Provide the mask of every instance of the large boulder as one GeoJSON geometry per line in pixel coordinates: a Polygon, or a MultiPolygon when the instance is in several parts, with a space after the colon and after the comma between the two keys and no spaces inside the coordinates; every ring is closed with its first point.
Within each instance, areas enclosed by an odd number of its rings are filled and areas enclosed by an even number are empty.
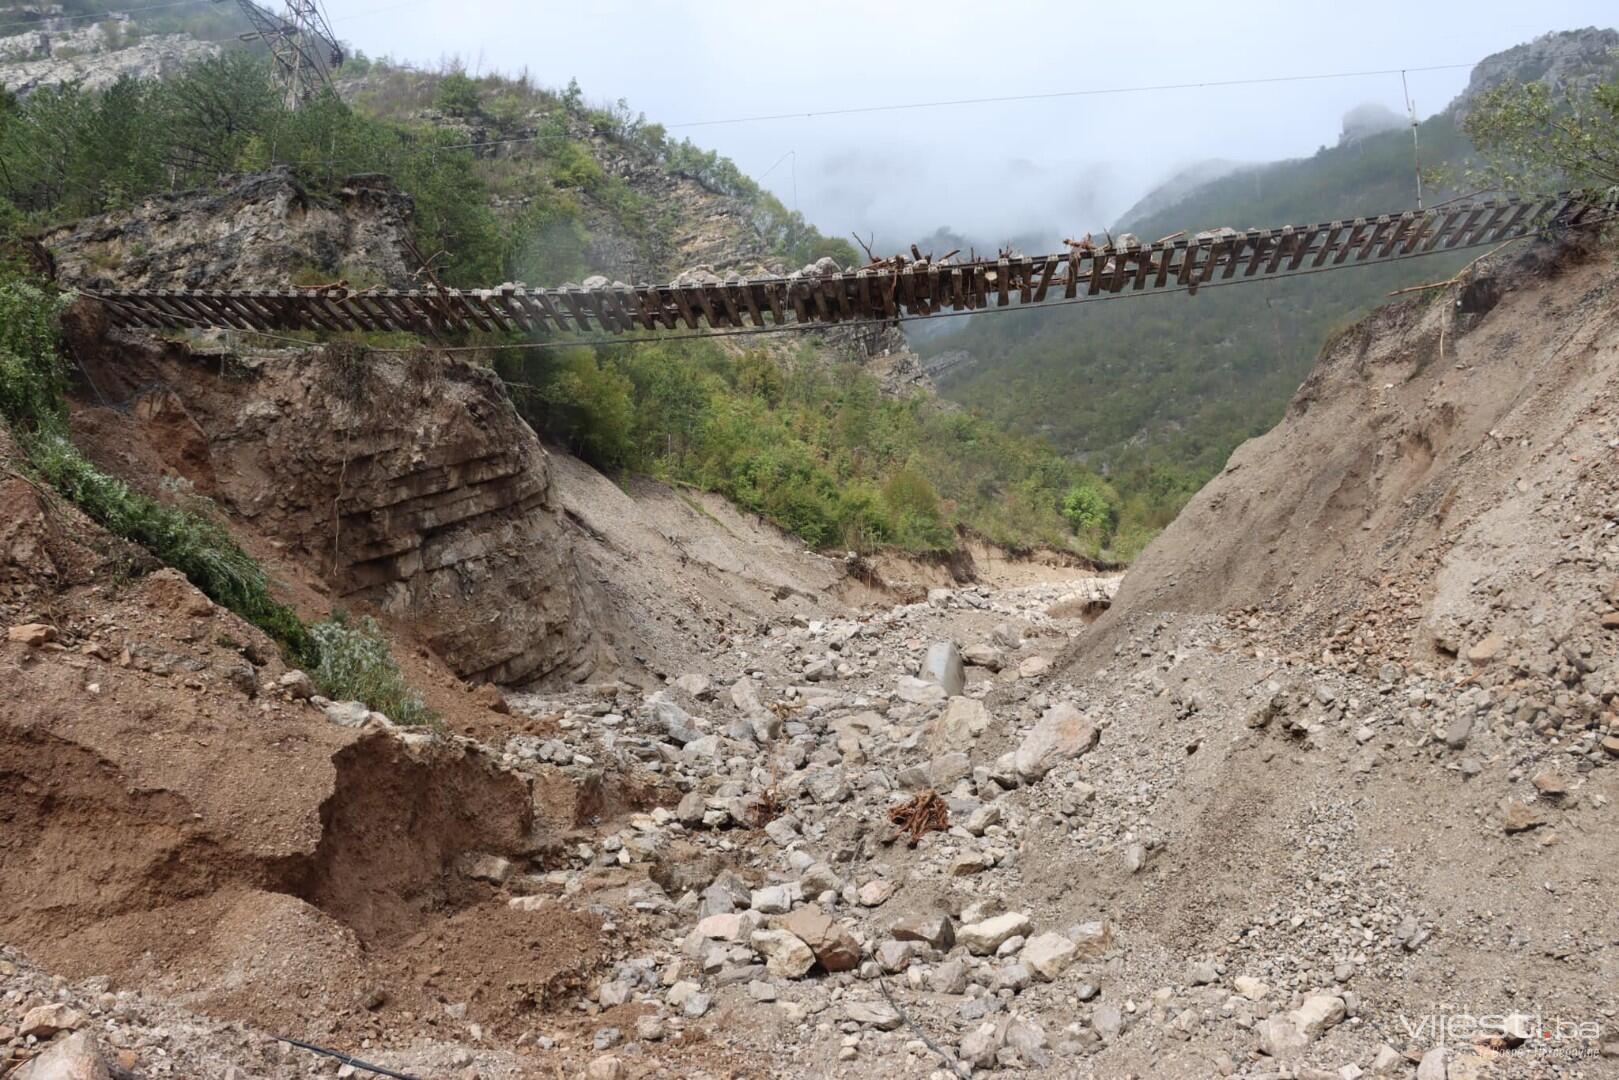
{"type": "Polygon", "coordinates": [[[987,955],[993,953],[1006,941],[1014,936],[1027,934],[1032,925],[1028,915],[1014,912],[996,916],[962,926],[957,933],[957,941],[975,955],[987,955]]]}
{"type": "Polygon", "coordinates": [[[851,970],[858,966],[860,959],[860,948],[850,932],[834,921],[816,904],[811,903],[798,909],[780,921],[780,927],[808,945],[816,960],[826,971],[835,972],[851,970]]]}
{"type": "Polygon", "coordinates": [[[922,680],[933,683],[943,689],[948,696],[957,696],[965,690],[965,672],[961,652],[953,641],[941,641],[933,644],[929,647],[919,674],[922,680]]]}
{"type": "Polygon", "coordinates": [[[1014,766],[1020,777],[1026,781],[1038,780],[1060,762],[1078,757],[1096,745],[1099,740],[1099,732],[1074,705],[1065,702],[1050,708],[1024,739],[1015,752],[1014,766]]]}
{"type": "Polygon", "coordinates": [[[112,1074],[94,1038],[86,1031],[81,1031],[50,1045],[40,1054],[12,1074],[12,1080],[112,1080],[112,1074]]]}

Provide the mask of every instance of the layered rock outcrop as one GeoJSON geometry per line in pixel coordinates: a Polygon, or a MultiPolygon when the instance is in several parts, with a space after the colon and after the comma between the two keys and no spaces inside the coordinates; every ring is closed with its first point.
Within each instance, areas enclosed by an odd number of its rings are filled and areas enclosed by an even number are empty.
{"type": "Polygon", "coordinates": [[[231,516],[300,566],[315,569],[330,587],[333,607],[372,605],[402,622],[460,676],[473,681],[522,682],[550,675],[583,675],[599,658],[587,602],[552,486],[549,457],[487,370],[441,356],[367,354],[353,347],[234,354],[106,334],[87,304],[74,336],[77,354],[109,408],[85,408],[78,413],[79,439],[116,474],[194,490],[219,502],[231,516]]]}

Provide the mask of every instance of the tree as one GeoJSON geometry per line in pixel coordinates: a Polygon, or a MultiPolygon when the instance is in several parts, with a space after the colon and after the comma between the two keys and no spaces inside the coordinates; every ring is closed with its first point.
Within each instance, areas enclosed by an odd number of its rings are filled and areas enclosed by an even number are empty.
{"type": "Polygon", "coordinates": [[[1608,82],[1556,96],[1542,82],[1502,85],[1483,94],[1462,125],[1481,155],[1482,165],[1470,171],[1470,179],[1479,186],[1518,192],[1548,192],[1564,187],[1597,187],[1619,184],[1619,82],[1608,82]]]}
{"type": "Polygon", "coordinates": [[[462,117],[476,115],[479,109],[480,96],[477,83],[462,71],[452,71],[441,77],[436,97],[438,107],[447,114],[462,117]]]}
{"type": "Polygon", "coordinates": [[[1086,482],[1071,487],[1064,496],[1062,504],[1062,514],[1076,533],[1088,530],[1106,529],[1113,523],[1114,511],[1110,502],[1102,491],[1092,483],[1086,482]]]}

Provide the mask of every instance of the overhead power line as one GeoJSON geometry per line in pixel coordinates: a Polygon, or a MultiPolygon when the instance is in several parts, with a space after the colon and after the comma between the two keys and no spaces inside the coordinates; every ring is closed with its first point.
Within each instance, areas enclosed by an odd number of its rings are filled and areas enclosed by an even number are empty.
{"type": "MultiPolygon", "coordinates": [[[[1166,84],[1081,89],[1012,95],[849,107],[837,109],[766,114],[720,119],[682,122],[662,125],[666,130],[685,129],[779,120],[813,118],[1053,99],[1257,85],[1395,75],[1403,73],[1471,69],[1475,62],[1344,72],[1320,73],[1166,84]]],[[[518,136],[434,147],[434,151],[444,151],[536,142],[542,136],[518,136]]]]}
{"type": "Polygon", "coordinates": [[[666,124],[669,130],[768,121],[854,115],[872,113],[1095,96],[1256,85],[1394,75],[1410,72],[1423,72],[1472,68],[1475,63],[1456,63],[1401,68],[1275,76],[1117,87],[1095,88],[907,103],[844,107],[833,109],[777,113],[666,124]]]}

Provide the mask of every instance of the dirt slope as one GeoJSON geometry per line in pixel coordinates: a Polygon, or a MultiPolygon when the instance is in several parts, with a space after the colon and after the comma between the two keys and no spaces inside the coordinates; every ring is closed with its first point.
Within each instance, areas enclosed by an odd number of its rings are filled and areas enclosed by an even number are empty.
{"type": "Polygon", "coordinates": [[[1613,566],[1608,555],[1613,383],[1619,367],[1612,322],[1614,277],[1605,256],[1544,249],[1503,262],[1464,291],[1439,290],[1395,303],[1350,330],[1327,350],[1274,431],[1243,445],[1131,570],[1103,630],[1134,615],[1154,611],[1219,613],[1254,607],[1283,617],[1305,646],[1346,620],[1383,654],[1437,664],[1509,622],[1514,646],[1535,654],[1573,634],[1588,638],[1613,566]],[[1566,603],[1542,604],[1550,592],[1566,603]]]}
{"type": "MultiPolygon", "coordinates": [[[[1611,994],[1619,964],[1619,923],[1608,900],[1619,887],[1609,843],[1619,791],[1619,669],[1613,544],[1619,355],[1611,253],[1548,248],[1499,261],[1467,286],[1402,301],[1361,322],[1327,350],[1275,430],[1246,444],[1126,576],[1112,609],[1064,656],[1076,701],[1111,723],[1086,775],[1100,805],[1129,792],[1128,833],[1145,844],[1145,866],[1104,860],[1067,898],[1117,916],[1142,988],[1164,981],[1166,1006],[1096,1059],[1097,1074],[1205,1075],[1205,1070],[1372,1067],[1380,1040],[1432,1076],[1619,1076],[1611,994]],[[1221,997],[1180,981],[1205,956],[1219,967],[1218,987],[1239,974],[1264,980],[1288,1009],[1313,996],[1349,1001],[1349,1021],[1295,1048],[1267,1041],[1265,1011],[1211,1014],[1221,997]],[[1513,1049],[1477,1024],[1515,1012],[1532,1017],[1539,1040],[1513,1049]]],[[[1055,863],[1066,845],[1053,838],[1037,841],[1055,863]]]]}

